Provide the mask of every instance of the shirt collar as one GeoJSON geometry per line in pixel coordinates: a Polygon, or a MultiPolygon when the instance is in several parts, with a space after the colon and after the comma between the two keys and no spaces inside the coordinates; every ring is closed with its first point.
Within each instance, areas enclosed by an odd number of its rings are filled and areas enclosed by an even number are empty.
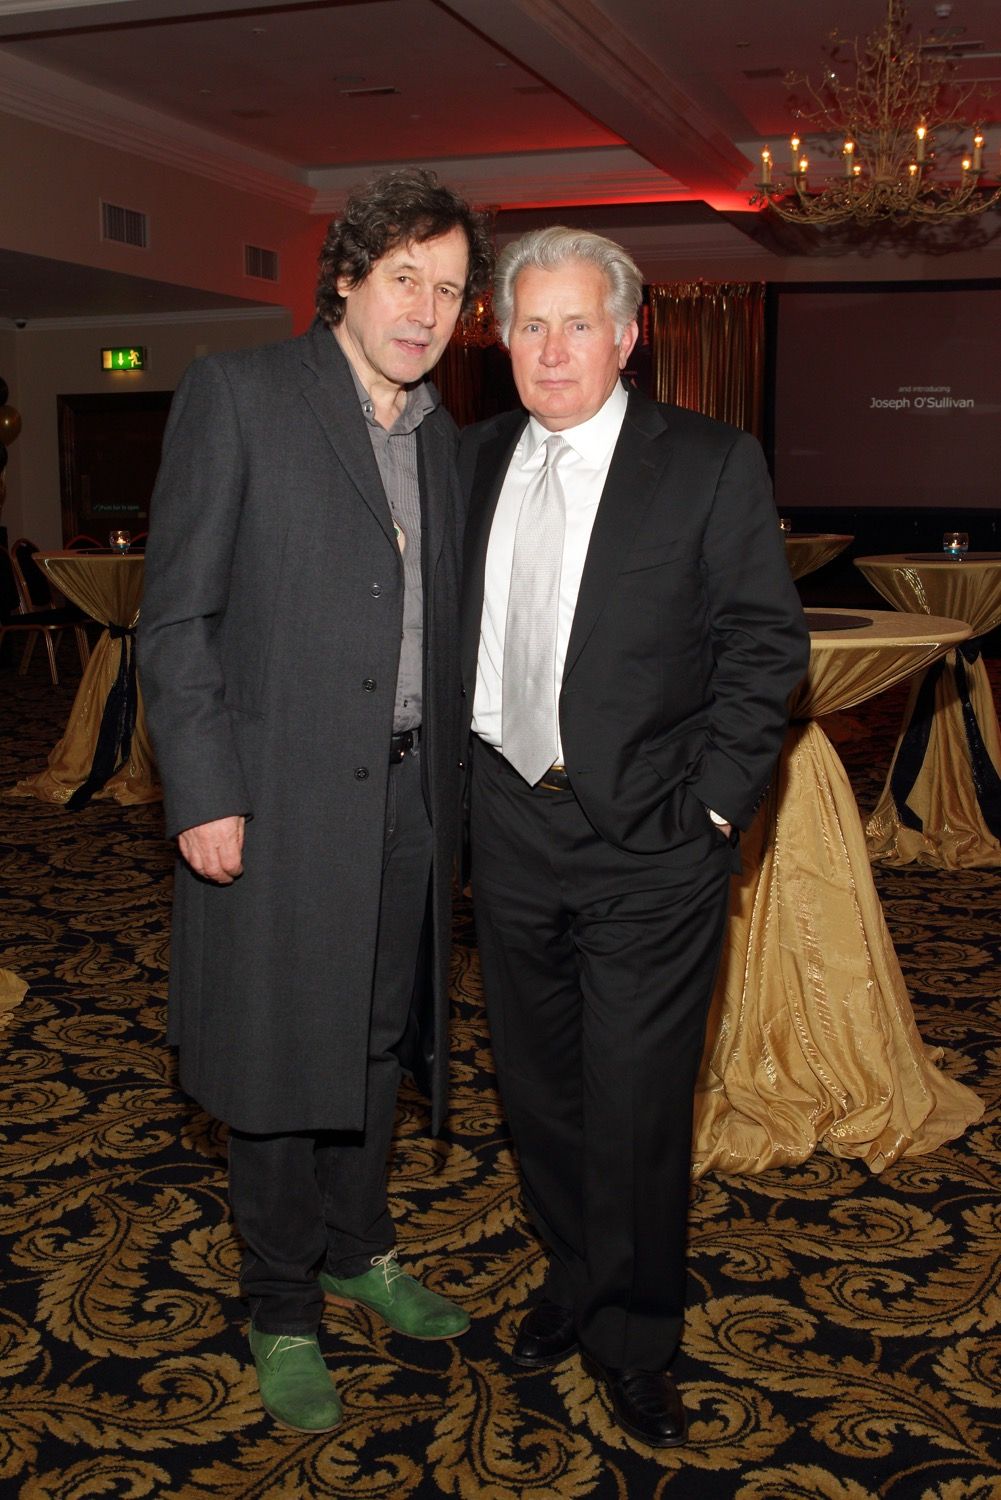
{"type": "MultiPolygon", "coordinates": [[[[558,434],[588,464],[598,466],[607,461],[618,439],[628,403],[628,391],[620,379],[603,405],[592,417],[577,426],[563,430],[558,434]]],[[[529,417],[526,458],[531,458],[553,433],[544,427],[533,417],[529,417]]]]}
{"type": "Polygon", "coordinates": [[[363,413],[370,425],[395,434],[405,434],[414,431],[422,421],[440,403],[435,388],[423,379],[406,389],[406,400],[404,408],[390,429],[385,429],[375,420],[373,405],[368,392],[360,380],[350,360],[341,351],[351,374],[363,413]]]}

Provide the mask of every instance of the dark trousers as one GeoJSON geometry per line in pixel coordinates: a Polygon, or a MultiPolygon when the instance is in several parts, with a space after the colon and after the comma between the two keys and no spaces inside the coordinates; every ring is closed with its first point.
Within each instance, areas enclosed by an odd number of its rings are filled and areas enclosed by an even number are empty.
{"type": "MultiPolygon", "coordinates": [[[[313,1334],[319,1325],[323,1299],[316,1277],[317,1270],[351,1277],[369,1270],[373,1257],[390,1251],[396,1241],[386,1198],[386,1172],[401,1068],[395,1051],[405,1031],[411,1001],[431,865],[431,831],[420,783],[420,755],[410,754],[390,767],[378,936],[373,991],[364,1131],[259,1136],[230,1131],[230,1205],[245,1248],[240,1284],[256,1326],[264,1332],[313,1334]]],[[[337,995],[333,977],[329,1024],[337,1027],[337,995]]]]}
{"type": "Polygon", "coordinates": [[[685,1257],[694,1089],[725,925],[732,850],[707,819],[705,838],[661,855],[629,853],[608,843],[593,830],[572,793],[531,788],[495,753],[476,745],[473,756],[472,871],[476,924],[493,1046],[503,1101],[520,1163],[526,1206],[550,1255],[545,1291],[552,1300],[574,1310],[581,1344],[605,1365],[660,1370],[670,1361],[680,1338],[686,1297],[685,1257]]]}

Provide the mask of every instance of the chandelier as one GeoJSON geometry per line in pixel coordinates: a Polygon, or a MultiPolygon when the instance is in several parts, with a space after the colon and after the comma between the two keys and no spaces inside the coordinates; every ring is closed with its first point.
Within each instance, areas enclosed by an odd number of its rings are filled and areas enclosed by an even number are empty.
{"type": "Polygon", "coordinates": [[[964,129],[959,113],[977,86],[948,86],[949,62],[922,56],[923,38],[911,43],[902,0],[887,0],[886,24],[866,38],[847,41],[835,30],[825,50],[832,61],[818,87],[805,76],[789,76],[789,86],[805,85],[812,101],[795,109],[796,116],[841,139],[842,173],[811,192],[808,183],[809,162],[798,131],[791,137],[790,183],[774,183],[772,153],[767,145],[761,152],[761,175],[750,205],[762,205],[788,222],[816,225],[854,223],[866,228],[887,221],[897,224],[929,223],[979,214],[1001,201],[1001,186],[983,183],[984,136],[979,125],[973,128],[971,148],[962,160],[959,179],[948,183],[935,180],[939,165],[934,148],[935,131],[964,129]],[[842,47],[848,46],[854,66],[854,81],[844,83],[836,72],[842,47]]]}
{"type": "Polygon", "coordinates": [[[491,293],[489,289],[482,294],[473,307],[458,321],[453,338],[464,347],[486,348],[498,343],[498,337],[491,293]]]}

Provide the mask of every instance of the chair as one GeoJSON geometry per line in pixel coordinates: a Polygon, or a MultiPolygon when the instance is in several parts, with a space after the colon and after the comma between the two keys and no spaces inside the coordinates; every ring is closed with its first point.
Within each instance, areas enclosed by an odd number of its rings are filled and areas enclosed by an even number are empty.
{"type": "Polygon", "coordinates": [[[92,536],[83,533],[77,534],[65,543],[64,550],[104,550],[102,543],[92,536]]]}
{"type": "MultiPolygon", "coordinates": [[[[75,631],[82,671],[89,660],[89,647],[80,612],[73,606],[33,608],[29,589],[14,558],[6,547],[0,547],[0,647],[5,636],[11,632],[27,637],[18,675],[26,674],[39,635],[45,638],[52,684],[58,685],[56,650],[62,631],[68,627],[75,631]]],[[[46,580],[34,564],[43,584],[46,580]]]]}

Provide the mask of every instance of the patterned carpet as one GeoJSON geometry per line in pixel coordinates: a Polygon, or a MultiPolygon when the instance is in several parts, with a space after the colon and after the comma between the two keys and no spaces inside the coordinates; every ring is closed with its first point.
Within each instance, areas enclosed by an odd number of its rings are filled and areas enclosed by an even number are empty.
{"type": "MultiPolygon", "coordinates": [[[[889,871],[876,876],[923,1031],[989,1103],[985,1120],[935,1155],[903,1161],[880,1176],[819,1153],[799,1169],[743,1178],[710,1175],[693,1189],[690,1304],[684,1348],[675,1368],[693,1416],[691,1446],[653,1457],[612,1426],[606,1403],[574,1356],[552,1373],[521,1373],[506,1358],[517,1313],[542,1276],[538,1251],[525,1225],[494,1086],[469,911],[456,916],[452,1137],[447,1144],[428,1141],[420,1100],[404,1095],[390,1180],[406,1261],[470,1309],[474,1327],[461,1341],[420,1346],[388,1333],[362,1310],[332,1310],[320,1337],[348,1413],[337,1433],[313,1438],[276,1430],[260,1411],[248,1358],[224,1188],[224,1133],[176,1091],[173,1061],[162,1042],[170,861],[159,835],[159,809],[97,804],[77,815],[33,801],[2,801],[0,960],[31,985],[0,1035],[4,1106],[0,1224],[6,1273],[0,1300],[0,1488],[16,1500],[89,1500],[98,1496],[184,1500],[404,1500],[448,1496],[464,1500],[995,1500],[1001,1495],[1001,1152],[1001,1007],[997,979],[1001,873],[889,871]]],[[[7,661],[0,669],[6,727],[0,786],[40,767],[65,718],[75,682],[51,690],[43,672],[19,680],[7,661]]],[[[872,807],[888,762],[903,689],[856,711],[838,737],[862,806],[872,807]]]]}

